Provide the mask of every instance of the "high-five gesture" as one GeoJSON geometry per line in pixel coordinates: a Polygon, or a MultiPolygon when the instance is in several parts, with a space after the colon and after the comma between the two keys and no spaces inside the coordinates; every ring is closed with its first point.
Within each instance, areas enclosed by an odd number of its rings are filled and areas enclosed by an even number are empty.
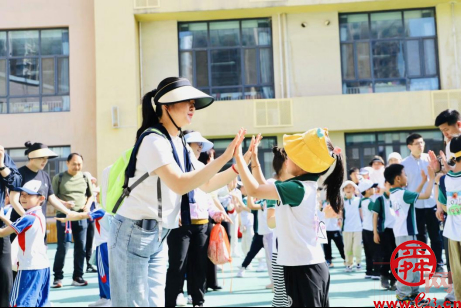
{"type": "Polygon", "coordinates": [[[253,152],[254,154],[256,140],[254,136],[253,135],[248,151],[245,153],[244,158],[246,163],[249,164],[253,157],[253,152]]]}
{"type": "Polygon", "coordinates": [[[223,155],[227,160],[231,160],[235,155],[237,149],[238,150],[240,148],[243,141],[245,137],[246,131],[245,129],[241,128],[238,133],[234,139],[231,143],[226,150],[223,155]]]}

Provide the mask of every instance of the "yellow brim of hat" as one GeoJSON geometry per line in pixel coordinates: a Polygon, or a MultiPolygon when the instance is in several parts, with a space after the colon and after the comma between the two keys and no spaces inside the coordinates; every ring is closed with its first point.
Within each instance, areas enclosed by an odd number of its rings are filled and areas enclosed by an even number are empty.
{"type": "Polygon", "coordinates": [[[56,158],[60,156],[58,155],[49,149],[40,149],[29,153],[28,158],[31,159],[42,158],[47,157],[50,159],[56,158]]]}
{"type": "Polygon", "coordinates": [[[295,164],[308,173],[320,173],[324,172],[331,167],[335,160],[331,155],[327,145],[326,138],[328,135],[328,131],[324,129],[312,129],[303,134],[285,135],[283,139],[284,141],[284,147],[288,156],[295,164]]]}

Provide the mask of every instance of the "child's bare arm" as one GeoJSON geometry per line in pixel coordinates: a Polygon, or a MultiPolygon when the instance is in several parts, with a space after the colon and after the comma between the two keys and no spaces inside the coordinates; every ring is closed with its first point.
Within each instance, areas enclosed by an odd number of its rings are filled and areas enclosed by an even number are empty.
{"type": "Polygon", "coordinates": [[[71,221],[76,221],[89,219],[89,213],[85,212],[86,213],[77,213],[71,217],[69,218],[70,217],[61,218],[55,217],[56,220],[60,222],[65,223],[71,221]]]}
{"type": "Polygon", "coordinates": [[[258,205],[254,203],[254,199],[252,197],[248,197],[247,199],[248,207],[252,210],[256,210],[254,211],[261,210],[262,210],[262,206],[260,205],[258,205]]]}
{"type": "Polygon", "coordinates": [[[427,182],[428,178],[425,172],[422,170],[421,172],[422,180],[420,184],[417,188],[416,193],[420,194],[422,191],[424,187],[424,186],[427,182]]]}
{"type": "Polygon", "coordinates": [[[429,165],[428,170],[429,178],[429,182],[426,189],[424,193],[419,195],[418,199],[421,200],[425,200],[430,198],[432,194],[433,189],[435,180],[435,173],[433,169],[429,165]]]}
{"type": "Polygon", "coordinates": [[[274,229],[276,228],[276,224],[275,209],[271,208],[270,207],[267,211],[267,223],[269,228],[274,229]]]}
{"type": "Polygon", "coordinates": [[[14,233],[15,233],[12,227],[10,226],[7,227],[2,229],[0,229],[0,238],[3,238],[8,236],[14,233]]]}

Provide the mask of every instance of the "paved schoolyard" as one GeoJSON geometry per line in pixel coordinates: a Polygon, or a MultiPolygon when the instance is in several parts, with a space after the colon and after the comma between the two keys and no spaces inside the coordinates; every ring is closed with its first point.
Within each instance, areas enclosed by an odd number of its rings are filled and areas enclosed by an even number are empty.
{"type": "MultiPolygon", "coordinates": [[[[234,278],[242,259],[235,259],[232,265],[232,272],[230,265],[224,266],[224,271],[219,274],[219,282],[225,288],[219,292],[212,292],[207,294],[205,306],[212,307],[270,307],[273,295],[271,291],[265,290],[265,286],[269,283],[267,273],[258,273],[249,271],[243,279],[234,278]],[[230,291],[232,284],[232,293],[230,291]]],[[[379,282],[364,280],[364,272],[345,273],[343,262],[335,248],[334,253],[335,258],[334,262],[335,266],[331,271],[330,307],[373,307],[373,301],[384,300],[395,300],[394,292],[384,291],[380,288],[379,282]]],[[[54,307],[85,307],[99,299],[98,283],[96,274],[86,274],[84,278],[89,281],[89,286],[82,288],[71,287],[72,263],[73,250],[70,249],[66,260],[64,288],[56,290],[51,289],[51,301],[54,307]]],[[[425,296],[439,299],[438,304],[443,304],[444,294],[443,290],[431,289],[431,293],[425,296]]],[[[50,245],[48,254],[52,265],[53,263],[56,246],[50,245]]]]}

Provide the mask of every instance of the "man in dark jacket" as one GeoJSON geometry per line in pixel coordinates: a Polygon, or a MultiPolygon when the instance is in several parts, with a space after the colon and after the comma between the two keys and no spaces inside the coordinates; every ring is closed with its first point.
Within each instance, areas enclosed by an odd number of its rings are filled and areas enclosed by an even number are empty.
{"type": "MultiPolygon", "coordinates": [[[[13,282],[11,256],[11,245],[9,237],[4,238],[0,238],[0,307],[9,307],[9,300],[13,282]]],[[[6,191],[7,188],[11,191],[20,186],[22,178],[17,168],[13,161],[5,152],[3,146],[0,146],[0,211],[3,211],[6,191]]],[[[0,220],[0,229],[5,227],[0,220]]]]}

